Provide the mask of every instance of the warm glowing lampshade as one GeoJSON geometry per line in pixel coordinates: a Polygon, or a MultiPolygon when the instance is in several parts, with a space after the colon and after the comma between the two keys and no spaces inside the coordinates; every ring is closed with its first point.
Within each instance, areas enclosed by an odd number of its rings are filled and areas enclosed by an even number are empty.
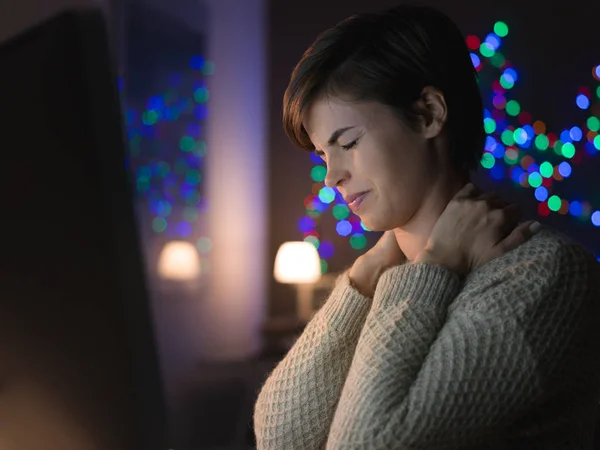
{"type": "Polygon", "coordinates": [[[283,283],[314,283],[321,277],[320,257],[314,245],[308,242],[299,241],[297,242],[287,242],[281,245],[276,256],[274,268],[274,276],[277,281],[283,283]]]}
{"type": "Polygon", "coordinates": [[[188,242],[182,241],[173,241],[166,244],[161,253],[158,264],[158,272],[161,277],[166,279],[183,280],[192,280],[197,278],[200,274],[200,262],[198,253],[194,245],[188,242]]]}

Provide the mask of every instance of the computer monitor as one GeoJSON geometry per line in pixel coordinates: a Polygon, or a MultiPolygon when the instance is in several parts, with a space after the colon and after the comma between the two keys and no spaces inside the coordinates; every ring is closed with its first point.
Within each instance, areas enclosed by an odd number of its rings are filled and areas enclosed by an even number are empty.
{"type": "Polygon", "coordinates": [[[103,14],[95,10],[69,10],[0,45],[0,448],[10,450],[161,450],[169,449],[166,412],[134,214],[133,201],[126,160],[115,67],[112,60],[103,14]]]}

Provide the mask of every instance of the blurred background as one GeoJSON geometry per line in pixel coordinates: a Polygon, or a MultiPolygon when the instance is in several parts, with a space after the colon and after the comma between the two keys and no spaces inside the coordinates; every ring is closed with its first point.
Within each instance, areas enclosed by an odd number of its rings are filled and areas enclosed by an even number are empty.
{"type": "MultiPolygon", "coordinates": [[[[84,0],[23,0],[0,5],[0,37],[1,41],[69,5],[96,5],[104,9],[114,42],[130,171],[150,289],[161,362],[176,449],[253,449],[252,410],[260,386],[324,299],[336,276],[377,240],[348,210],[338,192],[323,186],[325,170],[321,160],[292,147],[281,129],[281,101],[293,67],[319,33],[353,13],[375,11],[399,3],[385,0],[84,0]]],[[[525,206],[525,218],[535,218],[578,240],[600,258],[600,52],[598,30],[600,3],[581,0],[551,4],[545,1],[422,0],[448,14],[461,27],[480,77],[486,110],[486,149],[475,182],[525,206]]]]}

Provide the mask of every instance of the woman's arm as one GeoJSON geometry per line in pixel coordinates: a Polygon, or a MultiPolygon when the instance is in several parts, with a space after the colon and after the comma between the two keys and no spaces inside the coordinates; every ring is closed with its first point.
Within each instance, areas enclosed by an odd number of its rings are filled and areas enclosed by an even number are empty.
{"type": "Polygon", "coordinates": [[[294,345],[268,378],[258,397],[254,412],[254,426],[258,450],[316,450],[324,448],[337,403],[351,362],[359,335],[372,302],[349,285],[348,272],[344,272],[338,279],[330,297],[309,323],[294,345]]]}
{"type": "Polygon", "coordinates": [[[442,266],[430,264],[413,264],[392,268],[383,274],[378,284],[372,307],[365,322],[331,427],[326,449],[450,449],[477,446],[515,421],[517,417],[541,402],[545,395],[558,389],[567,357],[578,344],[577,333],[592,329],[588,318],[598,311],[597,302],[591,263],[583,264],[572,250],[564,250],[554,258],[541,251],[543,258],[525,262],[522,267],[507,266],[504,281],[477,288],[477,308],[455,311],[447,318],[448,307],[458,293],[460,281],[458,276],[442,266]]]}

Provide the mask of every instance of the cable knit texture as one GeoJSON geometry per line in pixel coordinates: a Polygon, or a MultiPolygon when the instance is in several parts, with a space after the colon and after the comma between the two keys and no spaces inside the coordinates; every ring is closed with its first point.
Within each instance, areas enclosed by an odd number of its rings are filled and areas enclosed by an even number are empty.
{"type": "Polygon", "coordinates": [[[591,450],[600,391],[600,264],[584,248],[554,230],[545,228],[523,245],[481,267],[462,279],[441,265],[409,263],[389,269],[381,275],[373,300],[364,297],[349,284],[347,271],[339,277],[331,295],[263,385],[254,409],[254,426],[259,450],[335,450],[339,449],[440,450],[524,449],[531,450],[591,450]]]}

